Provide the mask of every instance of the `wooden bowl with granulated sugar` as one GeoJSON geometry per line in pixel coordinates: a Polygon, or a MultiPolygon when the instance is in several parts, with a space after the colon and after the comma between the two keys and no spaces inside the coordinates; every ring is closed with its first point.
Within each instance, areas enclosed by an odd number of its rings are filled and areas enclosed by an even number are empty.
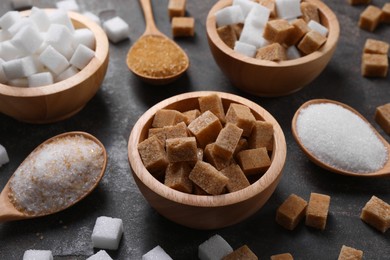
{"type": "Polygon", "coordinates": [[[274,191],[280,181],[286,158],[286,144],[283,132],[279,124],[270,113],[255,103],[242,97],[227,93],[208,91],[183,93],[162,101],[149,109],[141,116],[132,129],[128,143],[128,157],[133,177],[139,189],[145,198],[154,209],[163,216],[172,221],[184,226],[196,229],[215,229],[229,226],[241,222],[262,208],[274,191]],[[152,124],[155,113],[161,109],[174,109],[182,112],[193,109],[199,109],[198,98],[207,95],[216,94],[221,97],[225,111],[231,103],[238,103],[249,107],[256,119],[265,121],[273,124],[274,134],[273,151],[271,157],[271,165],[263,175],[246,188],[230,193],[219,195],[197,195],[184,193],[170,188],[157,179],[145,168],[137,148],[138,144],[147,138],[149,129],[152,124]]]}

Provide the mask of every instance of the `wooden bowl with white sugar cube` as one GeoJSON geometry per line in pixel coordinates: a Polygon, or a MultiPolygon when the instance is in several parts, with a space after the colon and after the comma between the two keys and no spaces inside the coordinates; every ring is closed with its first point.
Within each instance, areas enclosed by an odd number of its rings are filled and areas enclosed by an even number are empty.
{"type": "Polygon", "coordinates": [[[206,27],[209,46],[214,59],[227,78],[231,81],[233,85],[249,93],[260,96],[282,96],[296,92],[310,83],[323,71],[332,57],[338,42],[340,31],[339,24],[336,16],[330,8],[321,1],[317,0],[276,0],[274,6],[266,6],[271,1],[235,1],[234,6],[232,0],[220,0],[210,10],[207,18],[206,27]],[[305,5],[305,12],[301,8],[301,4],[305,5]],[[316,12],[312,18],[313,10],[316,12]],[[305,22],[302,27],[302,20],[305,22]]]}
{"type": "Polygon", "coordinates": [[[0,18],[0,24],[10,32],[7,38],[0,43],[0,47],[9,51],[1,53],[0,65],[0,112],[23,122],[42,124],[54,122],[66,119],[80,111],[97,92],[105,76],[109,60],[109,44],[107,36],[100,26],[88,18],[76,12],[66,12],[55,9],[40,9],[34,7],[30,10],[21,12],[11,11],[0,18]]]}

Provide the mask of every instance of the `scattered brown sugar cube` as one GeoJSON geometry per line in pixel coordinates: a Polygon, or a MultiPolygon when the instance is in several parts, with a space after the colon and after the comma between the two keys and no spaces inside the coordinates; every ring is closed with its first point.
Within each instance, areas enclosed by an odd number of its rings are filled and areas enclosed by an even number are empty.
{"type": "Polygon", "coordinates": [[[183,137],[179,138],[171,138],[166,140],[166,149],[167,155],[169,162],[173,163],[176,162],[190,162],[197,161],[198,157],[197,156],[198,151],[195,137],[183,137]]]}
{"type": "Polygon", "coordinates": [[[227,26],[222,26],[217,28],[217,32],[222,41],[229,47],[232,49],[234,48],[235,43],[237,40],[237,35],[235,30],[233,26],[231,25],[225,25],[227,26]]]}
{"type": "Polygon", "coordinates": [[[222,260],[258,260],[258,258],[250,249],[247,245],[244,245],[230,253],[222,258],[222,260]]]}
{"type": "Polygon", "coordinates": [[[390,23],[390,3],[385,3],[383,7],[382,6],[382,11],[381,22],[384,23],[390,23]]]}
{"type": "Polygon", "coordinates": [[[257,2],[263,6],[268,8],[271,12],[270,13],[270,17],[276,17],[276,7],[275,0],[260,0],[257,2]]]}
{"type": "Polygon", "coordinates": [[[289,46],[295,45],[301,40],[304,35],[310,31],[310,29],[307,24],[303,19],[299,18],[292,21],[291,24],[294,28],[294,31],[289,35],[285,41],[285,43],[289,46]]]}
{"type": "Polygon", "coordinates": [[[172,28],[172,33],[173,37],[190,37],[194,36],[195,32],[195,19],[192,17],[173,17],[172,20],[171,24],[172,28]]]}
{"type": "Polygon", "coordinates": [[[317,21],[315,22],[321,23],[319,13],[318,8],[316,5],[306,2],[301,2],[300,6],[301,8],[302,16],[303,20],[307,23],[312,20],[317,21]]]}
{"type": "Polygon", "coordinates": [[[330,196],[322,194],[315,193],[311,193],[306,213],[306,219],[305,224],[308,226],[319,229],[323,230],[325,229],[328,213],[330,202],[330,196]]]}
{"type": "Polygon", "coordinates": [[[260,174],[265,173],[268,168],[271,164],[271,160],[270,159],[267,151],[265,147],[261,147],[263,148],[250,149],[241,151],[237,154],[237,158],[241,167],[245,174],[245,175],[249,175],[260,174]]]}
{"type": "Polygon", "coordinates": [[[222,125],[220,121],[217,116],[215,116],[211,111],[206,111],[194,120],[188,125],[188,129],[196,138],[200,148],[204,148],[206,145],[215,141],[219,133],[222,128],[222,125]]]}
{"type": "Polygon", "coordinates": [[[176,110],[164,109],[162,109],[157,111],[155,115],[153,120],[152,127],[156,128],[175,125],[181,122],[185,122],[186,121],[186,117],[180,112],[176,110]]]}
{"type": "Polygon", "coordinates": [[[290,34],[294,32],[294,28],[287,20],[281,19],[274,19],[276,20],[272,20],[268,21],[264,29],[263,36],[266,40],[273,42],[276,42],[281,44],[285,42],[285,41],[289,36],[290,34]]]}
{"type": "Polygon", "coordinates": [[[371,0],[348,0],[348,3],[351,5],[367,5],[371,3],[371,0]]]}
{"type": "Polygon", "coordinates": [[[312,30],[307,33],[298,44],[298,49],[304,53],[309,54],[317,50],[326,42],[327,38],[319,33],[319,32],[312,30]]]}
{"type": "Polygon", "coordinates": [[[293,230],[305,216],[307,206],[307,202],[303,199],[295,194],[291,194],[279,207],[277,210],[276,215],[276,222],[285,228],[289,230],[293,230]]]}
{"type": "Polygon", "coordinates": [[[219,95],[215,94],[211,95],[205,96],[198,98],[200,110],[201,114],[209,110],[211,112],[218,117],[218,118],[221,122],[225,122],[225,114],[223,106],[222,101],[219,95]]]}
{"type": "Polygon", "coordinates": [[[229,166],[221,170],[222,174],[229,178],[229,180],[226,186],[227,190],[231,192],[237,191],[245,188],[249,186],[250,184],[248,180],[245,175],[241,169],[237,164],[234,163],[229,166]]]}
{"type": "Polygon", "coordinates": [[[339,260],[359,260],[363,259],[363,251],[350,247],[343,245],[340,252],[338,259],[339,260]]]}
{"type": "Polygon", "coordinates": [[[383,54],[375,54],[363,53],[362,59],[361,70],[362,76],[367,77],[383,77],[383,78],[387,76],[389,64],[388,63],[388,59],[387,55],[383,54]]]}
{"type": "Polygon", "coordinates": [[[372,39],[367,39],[364,46],[363,53],[381,54],[385,54],[387,55],[389,51],[389,43],[388,43],[384,41],[372,39]]]}
{"type": "Polygon", "coordinates": [[[379,8],[375,6],[371,5],[369,5],[360,15],[358,26],[362,29],[369,31],[374,31],[380,22],[382,14],[382,10],[379,8]]]}
{"type": "Polygon", "coordinates": [[[380,106],[376,108],[375,116],[375,120],[386,133],[390,135],[390,103],[387,103],[387,104],[380,106]]]}
{"type": "Polygon", "coordinates": [[[214,152],[220,156],[221,157],[226,159],[230,159],[232,156],[240,139],[243,132],[243,130],[235,125],[231,123],[227,123],[223,129],[220,132],[215,142],[214,148],[214,152]]]}
{"type": "Polygon", "coordinates": [[[390,205],[382,200],[375,196],[372,196],[371,198],[366,204],[362,210],[360,218],[365,222],[383,233],[390,227],[390,205]]]}
{"type": "Polygon", "coordinates": [[[257,50],[255,58],[263,60],[268,60],[277,62],[280,61],[287,60],[287,56],[286,51],[284,47],[278,43],[272,43],[272,44],[262,47],[257,50]]]}
{"type": "Polygon", "coordinates": [[[168,164],[168,159],[164,147],[156,136],[152,136],[138,144],[138,151],[146,169],[152,173],[157,173],[161,171],[165,171],[168,164]]]}
{"type": "Polygon", "coordinates": [[[215,143],[211,143],[207,145],[204,150],[204,155],[205,161],[206,161],[212,165],[218,170],[222,170],[223,168],[227,167],[232,163],[232,159],[228,159],[228,160],[219,156],[220,155],[216,154],[214,149],[215,143]]]}
{"type": "Polygon", "coordinates": [[[256,121],[254,124],[251,135],[248,139],[249,148],[257,148],[266,147],[268,151],[272,151],[273,147],[273,136],[274,132],[272,123],[267,122],[263,121],[256,121]]]}
{"type": "Polygon", "coordinates": [[[237,145],[233,155],[237,155],[240,151],[245,150],[249,148],[248,142],[246,138],[240,138],[240,139],[237,145]]]}
{"type": "Polygon", "coordinates": [[[186,121],[187,126],[189,124],[196,118],[201,114],[199,110],[197,109],[192,109],[194,110],[190,110],[183,112],[183,115],[186,116],[187,120],[186,121]]]}
{"type": "Polygon", "coordinates": [[[184,162],[179,162],[181,163],[173,163],[169,164],[166,170],[164,184],[173,189],[187,193],[192,193],[193,185],[192,181],[189,179],[189,175],[191,171],[191,168],[188,163],[184,162]]]}
{"type": "Polygon", "coordinates": [[[154,136],[155,134],[163,145],[165,148],[165,143],[166,139],[173,138],[186,137],[188,136],[186,123],[182,122],[173,126],[167,126],[160,128],[150,128],[148,132],[148,137],[154,136]]]}
{"type": "Polygon", "coordinates": [[[186,5],[186,0],[169,0],[168,7],[169,18],[177,17],[181,17],[185,15],[186,5]]]}
{"type": "Polygon", "coordinates": [[[289,253],[282,253],[284,254],[279,254],[271,256],[271,260],[293,260],[293,256],[289,253]]]}
{"type": "Polygon", "coordinates": [[[210,164],[202,161],[198,161],[195,165],[191,172],[189,176],[190,180],[191,180],[203,190],[207,192],[208,194],[217,195],[221,194],[229,180],[228,178],[221,173],[210,164]]]}
{"type": "Polygon", "coordinates": [[[236,125],[240,128],[244,130],[242,135],[246,137],[250,135],[253,127],[254,123],[256,120],[254,116],[248,107],[240,104],[232,103],[231,103],[228,110],[226,114],[226,122],[228,123],[232,123],[236,125]]]}

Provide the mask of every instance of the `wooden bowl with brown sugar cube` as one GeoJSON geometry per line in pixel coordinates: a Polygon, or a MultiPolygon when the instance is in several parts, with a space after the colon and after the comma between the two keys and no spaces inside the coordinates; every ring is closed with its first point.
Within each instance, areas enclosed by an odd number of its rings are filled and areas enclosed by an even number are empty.
{"type": "Polygon", "coordinates": [[[149,109],[141,116],[132,129],[128,143],[128,156],[133,177],[139,189],[145,198],[156,211],[168,219],[181,225],[197,229],[214,229],[229,226],[240,222],[257,212],[267,201],[273,193],[281,178],[286,158],[286,141],[281,127],[271,114],[255,103],[239,96],[227,93],[210,91],[182,93],[162,101],[149,109]]]}
{"type": "Polygon", "coordinates": [[[281,96],[293,93],[303,88],[315,79],[324,69],[332,57],[336,48],[340,32],[339,24],[336,16],[330,8],[320,0],[287,1],[278,1],[287,5],[276,6],[274,5],[268,6],[259,3],[249,3],[255,6],[247,15],[234,9],[237,5],[232,6],[233,0],[222,0],[216,2],[209,12],[206,24],[206,28],[209,46],[214,60],[233,85],[249,93],[260,96],[281,96]],[[298,6],[287,6],[292,3],[297,3],[298,6]]]}

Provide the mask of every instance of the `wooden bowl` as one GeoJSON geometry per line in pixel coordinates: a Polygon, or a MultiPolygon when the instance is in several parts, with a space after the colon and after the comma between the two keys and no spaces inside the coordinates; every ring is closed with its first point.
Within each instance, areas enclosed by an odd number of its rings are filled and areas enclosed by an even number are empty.
{"type": "Polygon", "coordinates": [[[335,50],[339,38],[340,30],[339,24],[336,16],[329,7],[319,0],[304,0],[318,7],[322,24],[328,28],[329,32],[326,43],[317,51],[297,59],[275,62],[257,59],[245,56],[236,52],[227,46],[220,38],[217,32],[215,13],[219,10],[232,4],[232,0],[221,0],[214,5],[209,12],[207,19],[206,25],[209,47],[216,62],[225,75],[229,78],[233,85],[249,93],[260,96],[280,96],[289,94],[297,91],[307,85],[318,76],[329,62],[335,50]]]}
{"type": "Polygon", "coordinates": [[[284,135],[282,129],[272,115],[258,105],[248,100],[238,96],[226,93],[206,91],[181,94],[164,100],[152,107],[142,115],[134,126],[129,138],[128,147],[128,156],[134,179],[138,187],[143,195],[149,203],[155,210],[168,219],[179,224],[192,228],[199,229],[214,229],[229,226],[237,223],[249,217],[261,208],[267,201],[274,191],[281,178],[286,156],[286,144],[284,135]],[[274,143],[273,152],[271,158],[272,164],[264,175],[248,187],[239,191],[215,196],[209,195],[197,195],[189,194],[177,191],[166,186],[150,174],[143,164],[137,149],[137,145],[142,141],[147,138],[148,130],[151,126],[156,111],[163,109],[175,109],[183,112],[192,109],[199,108],[198,101],[198,97],[210,95],[214,93],[218,94],[221,98],[226,111],[230,103],[239,103],[248,106],[257,119],[261,119],[273,124],[274,130],[274,143]]]}
{"type": "MultiPolygon", "coordinates": [[[[21,121],[32,123],[49,123],[59,121],[70,117],[82,109],[86,104],[97,92],[104,78],[107,69],[109,58],[109,45],[107,36],[101,27],[83,15],[73,12],[67,12],[75,28],[88,28],[93,32],[96,41],[95,56],[85,68],[75,75],[65,80],[50,85],[30,88],[17,87],[0,84],[0,112],[21,121]]],[[[21,15],[28,16],[31,11],[23,11],[21,15]]],[[[49,8],[47,11],[52,12],[49,8]]]]}

